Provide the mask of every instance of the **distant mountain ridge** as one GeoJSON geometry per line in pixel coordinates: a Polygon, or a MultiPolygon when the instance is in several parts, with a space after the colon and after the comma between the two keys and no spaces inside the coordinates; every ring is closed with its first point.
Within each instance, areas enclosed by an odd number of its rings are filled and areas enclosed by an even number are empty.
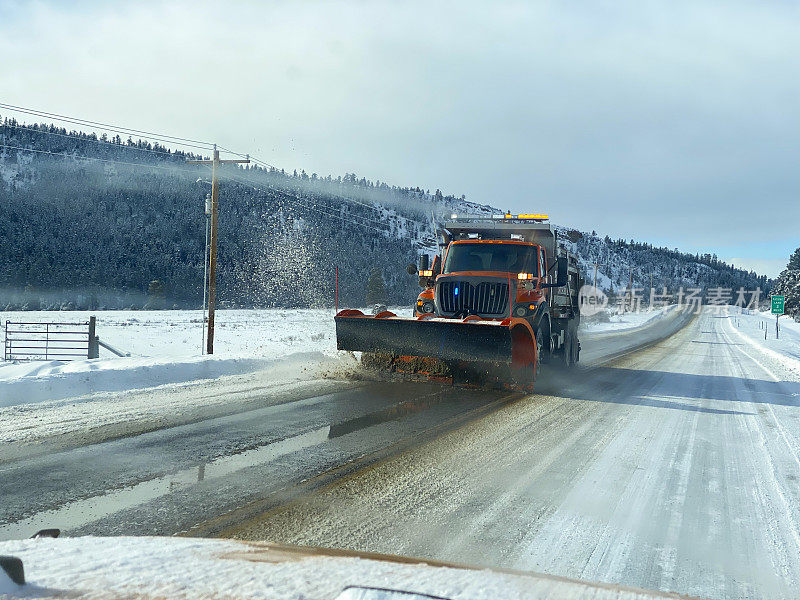
{"type": "MultiPolygon", "coordinates": [[[[191,155],[144,141],[72,132],[50,125],[24,125],[10,118],[0,123],[0,145],[27,149],[0,148],[0,302],[0,307],[57,308],[61,306],[122,308],[146,306],[154,300],[147,295],[150,282],[158,279],[163,285],[165,306],[199,306],[201,302],[205,235],[204,197],[208,191],[208,168],[184,164],[191,155]]],[[[435,245],[434,225],[453,213],[492,214],[501,211],[451,195],[371,181],[353,174],[334,178],[272,169],[224,167],[221,176],[219,268],[219,298],[224,306],[331,306],[334,299],[334,272],[339,268],[339,295],[342,305],[364,305],[366,277],[375,266],[382,271],[392,304],[411,304],[417,293],[416,278],[405,273],[405,265],[415,261],[420,249],[435,245]]],[[[626,287],[631,272],[634,286],[649,287],[651,272],[656,286],[741,287],[766,286],[766,278],[725,264],[710,255],[701,257],[631,241],[612,240],[566,228],[559,228],[571,250],[577,254],[588,282],[594,279],[594,263],[598,261],[598,284],[605,289],[626,287]]]]}

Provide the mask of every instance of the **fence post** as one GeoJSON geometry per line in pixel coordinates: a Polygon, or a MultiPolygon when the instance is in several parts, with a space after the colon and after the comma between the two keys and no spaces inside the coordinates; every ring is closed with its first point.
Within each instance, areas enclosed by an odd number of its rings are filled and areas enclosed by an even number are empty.
{"type": "Polygon", "coordinates": [[[89,322],[88,339],[88,359],[99,358],[99,347],[98,338],[96,334],[96,316],[90,316],[89,322]]]}

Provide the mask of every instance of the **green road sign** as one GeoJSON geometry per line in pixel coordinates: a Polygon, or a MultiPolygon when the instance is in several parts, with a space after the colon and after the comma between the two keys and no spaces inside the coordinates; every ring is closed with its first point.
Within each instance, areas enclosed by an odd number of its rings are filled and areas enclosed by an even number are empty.
{"type": "Polygon", "coordinates": [[[782,295],[771,295],[771,313],[773,314],[780,315],[784,314],[784,305],[785,297],[782,295]]]}

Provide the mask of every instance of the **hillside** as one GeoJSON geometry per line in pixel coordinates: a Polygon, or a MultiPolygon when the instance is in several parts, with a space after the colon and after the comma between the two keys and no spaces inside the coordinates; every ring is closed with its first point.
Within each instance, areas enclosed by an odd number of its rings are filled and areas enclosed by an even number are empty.
{"type": "MultiPolygon", "coordinates": [[[[208,190],[209,168],[184,164],[194,156],[145,141],[83,134],[48,125],[27,125],[6,118],[0,126],[0,275],[0,306],[15,308],[125,308],[152,305],[188,307],[201,305],[205,233],[204,198],[208,190]],[[148,286],[153,279],[163,283],[163,294],[148,296],[148,286]]],[[[397,187],[349,174],[336,178],[257,167],[244,169],[233,165],[223,167],[220,196],[219,297],[223,307],[329,306],[333,303],[335,267],[339,266],[340,298],[343,305],[363,305],[367,278],[376,266],[383,274],[391,304],[409,304],[417,294],[416,278],[405,273],[405,266],[414,260],[421,248],[434,248],[434,221],[453,212],[491,214],[498,209],[415,187],[397,187]]],[[[766,279],[722,263],[711,256],[699,257],[638,242],[615,240],[566,229],[562,232],[578,255],[589,282],[593,279],[594,262],[600,262],[598,282],[605,288],[626,286],[632,268],[634,285],[649,287],[652,272],[655,286],[764,287],[766,279]]]]}

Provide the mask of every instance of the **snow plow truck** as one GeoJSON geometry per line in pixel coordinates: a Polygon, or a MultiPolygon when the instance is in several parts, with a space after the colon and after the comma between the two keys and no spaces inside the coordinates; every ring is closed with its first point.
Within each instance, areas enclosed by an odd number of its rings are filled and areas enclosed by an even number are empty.
{"type": "Polygon", "coordinates": [[[361,351],[363,365],[390,371],[467,384],[498,384],[516,389],[531,389],[543,363],[554,362],[569,368],[580,359],[578,328],[580,317],[578,292],[583,284],[575,256],[569,254],[560,243],[546,215],[504,214],[495,216],[452,216],[438,233],[439,254],[431,260],[427,254],[421,254],[419,265],[408,265],[409,274],[418,274],[421,289],[411,317],[401,317],[389,311],[368,315],[353,309],[339,311],[335,317],[337,346],[340,350],[361,351]]]}

